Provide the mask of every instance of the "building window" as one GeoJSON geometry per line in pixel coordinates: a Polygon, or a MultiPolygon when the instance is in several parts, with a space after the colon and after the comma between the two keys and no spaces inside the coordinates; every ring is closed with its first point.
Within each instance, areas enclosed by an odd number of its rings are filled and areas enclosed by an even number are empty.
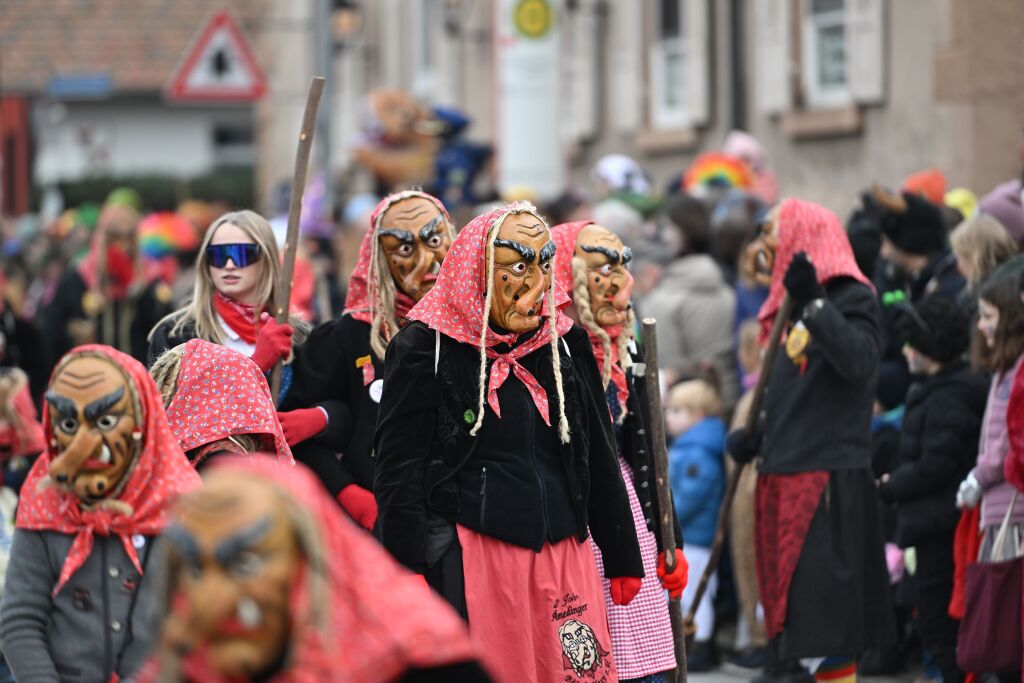
{"type": "Polygon", "coordinates": [[[652,41],[650,51],[650,75],[651,121],[654,128],[661,129],[683,128],[687,125],[686,92],[685,87],[686,47],[684,19],[684,0],[657,0],[654,4],[652,41]]]}
{"type": "Polygon", "coordinates": [[[225,123],[215,124],[212,132],[213,138],[214,161],[217,166],[254,166],[256,162],[256,150],[253,126],[249,123],[225,123]]]}
{"type": "Polygon", "coordinates": [[[846,16],[844,0],[810,0],[806,4],[803,35],[803,85],[807,106],[811,108],[824,108],[844,105],[850,103],[846,16]]]}

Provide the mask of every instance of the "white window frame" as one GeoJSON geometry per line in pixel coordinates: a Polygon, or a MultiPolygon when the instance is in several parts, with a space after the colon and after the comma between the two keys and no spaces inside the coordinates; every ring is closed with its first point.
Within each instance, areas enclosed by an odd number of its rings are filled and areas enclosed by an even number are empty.
{"type": "Polygon", "coordinates": [[[848,18],[846,4],[852,0],[843,0],[842,6],[835,10],[815,13],[813,6],[813,2],[809,0],[806,4],[803,20],[802,43],[802,78],[807,107],[813,109],[844,107],[852,102],[850,87],[850,48],[847,27],[848,18]],[[840,85],[825,85],[819,81],[820,67],[818,51],[817,52],[819,30],[840,28],[844,43],[844,83],[840,85]]]}
{"type": "Polygon", "coordinates": [[[410,90],[414,97],[421,102],[434,103],[440,80],[440,47],[436,33],[440,24],[441,12],[441,0],[413,0],[412,5],[411,37],[409,54],[411,79],[410,90]]]}
{"type": "Polygon", "coordinates": [[[652,38],[649,50],[649,84],[650,122],[654,129],[682,129],[689,125],[691,117],[686,104],[687,95],[686,84],[687,62],[689,58],[688,42],[686,38],[687,26],[685,0],[677,0],[679,7],[680,32],[677,37],[663,39],[660,35],[660,3],[653,3],[655,8],[652,14],[652,38]],[[666,101],[668,94],[667,80],[670,60],[678,59],[677,69],[679,81],[677,85],[681,99],[678,104],[671,104],[666,101]]]}

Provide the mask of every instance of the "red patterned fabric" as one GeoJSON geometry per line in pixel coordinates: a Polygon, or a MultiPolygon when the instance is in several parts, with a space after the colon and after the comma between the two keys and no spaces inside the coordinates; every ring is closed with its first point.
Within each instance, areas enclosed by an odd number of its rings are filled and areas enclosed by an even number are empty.
{"type": "Polygon", "coordinates": [[[260,316],[263,310],[262,306],[244,304],[224,295],[218,291],[214,293],[213,300],[216,312],[233,331],[244,341],[249,344],[255,344],[261,325],[260,316]]]}
{"type": "Polygon", "coordinates": [[[782,632],[786,619],[789,586],[798,563],[806,535],[830,476],[826,470],[793,474],[760,474],[757,480],[755,541],[756,547],[756,568],[759,592],[764,610],[766,630],[770,639],[782,632]]]}
{"type": "MultiPolygon", "coordinates": [[[[485,297],[488,286],[486,260],[487,249],[505,217],[520,205],[505,205],[474,218],[458,235],[444,260],[435,285],[409,313],[409,319],[422,321],[429,327],[460,342],[478,346],[490,312],[484,309],[485,297]]],[[[493,359],[487,386],[487,400],[496,415],[500,416],[497,392],[511,372],[526,386],[543,420],[550,426],[548,398],[546,392],[533,375],[518,363],[518,359],[550,342],[550,321],[545,297],[541,327],[531,338],[506,353],[495,352],[491,348],[501,343],[514,344],[519,336],[515,334],[500,335],[488,326],[485,343],[487,356],[493,359]]],[[[569,303],[569,297],[556,279],[552,278],[556,312],[555,328],[557,336],[565,334],[572,326],[572,320],[563,312],[569,303]]],[[[532,214],[536,211],[532,206],[526,205],[532,214]]]]}
{"type": "MultiPolygon", "coordinates": [[[[362,241],[358,260],[349,282],[343,314],[348,314],[365,323],[372,323],[373,313],[372,308],[375,300],[376,276],[376,269],[371,262],[374,242],[384,214],[391,205],[401,200],[413,197],[420,197],[431,201],[450,223],[451,219],[442,202],[431,195],[418,191],[404,191],[391,194],[381,200],[370,217],[368,229],[362,241]]],[[[406,317],[416,302],[396,288],[395,297],[395,317],[400,321],[406,317]]]]}
{"type": "Polygon", "coordinates": [[[793,257],[800,252],[805,252],[815,267],[819,282],[823,285],[838,277],[849,277],[873,288],[871,282],[859,269],[842,223],[834,213],[819,205],[796,199],[787,199],[780,204],[778,210],[778,238],[769,294],[758,315],[762,328],[762,341],[767,339],[785,293],[783,279],[793,257]]]}
{"type": "MultiPolygon", "coordinates": [[[[324,683],[331,680],[352,683],[377,683],[395,680],[411,669],[428,669],[477,659],[463,622],[442,599],[425,587],[422,579],[399,566],[371,537],[348,520],[312,473],[303,466],[286,467],[266,458],[221,460],[212,467],[248,475],[257,475],[281,490],[295,508],[304,511],[315,527],[325,562],[327,625],[322,631],[311,621],[308,591],[309,575],[291,591],[292,619],[291,647],[285,669],[272,677],[267,683],[324,683]]],[[[212,672],[202,650],[184,661],[186,680],[195,683],[230,683],[212,672]]],[[[159,680],[159,664],[154,659],[136,678],[141,683],[159,680]]]]}
{"type": "Polygon", "coordinates": [[[278,459],[289,464],[294,464],[293,455],[287,443],[265,378],[257,365],[242,353],[221,345],[197,339],[186,342],[177,379],[177,389],[167,410],[167,418],[183,451],[189,451],[233,435],[246,434],[264,435],[272,439],[278,459]]]}
{"type": "MultiPolygon", "coordinates": [[[[593,224],[593,221],[579,221],[555,226],[551,228],[552,238],[557,247],[554,272],[556,281],[570,296],[574,296],[574,276],[572,270],[572,262],[579,233],[587,226],[593,224]]],[[[628,382],[618,356],[617,340],[622,331],[622,326],[603,327],[611,341],[611,372],[610,381],[615,384],[619,405],[625,408],[628,398],[628,382]]],[[[599,369],[603,371],[605,360],[605,348],[601,339],[588,330],[591,343],[599,369]]]]}
{"type": "Polygon", "coordinates": [[[0,444],[5,444],[9,446],[9,452],[12,457],[37,454],[45,449],[45,440],[43,428],[38,419],[36,409],[32,400],[28,384],[24,384],[11,401],[11,408],[16,415],[14,420],[8,419],[5,426],[0,432],[0,444]]]}
{"type": "MultiPolygon", "coordinates": [[[[116,534],[137,571],[142,574],[136,550],[131,540],[132,535],[155,535],[161,533],[169,520],[169,506],[180,494],[200,486],[199,477],[186,458],[169,427],[159,392],[143,365],[128,355],[104,345],[86,345],[74,348],[65,358],[85,354],[100,354],[109,358],[128,375],[140,402],[142,414],[142,431],[141,452],[127,474],[128,479],[117,499],[129,507],[130,513],[106,507],[83,510],[76,495],[51,487],[40,489],[40,482],[47,476],[54,452],[48,447],[36,461],[23,487],[16,520],[16,528],[35,531],[53,531],[75,536],[52,595],[57,594],[66,582],[85,561],[92,549],[94,534],[105,536],[116,534]]],[[[43,421],[48,444],[53,439],[52,424],[48,416],[48,406],[44,406],[43,421]]]]}

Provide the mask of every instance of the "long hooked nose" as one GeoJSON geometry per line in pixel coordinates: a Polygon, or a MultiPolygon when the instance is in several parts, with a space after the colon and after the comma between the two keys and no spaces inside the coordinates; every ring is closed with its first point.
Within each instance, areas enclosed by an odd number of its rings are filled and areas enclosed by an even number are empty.
{"type": "Polygon", "coordinates": [[[540,307],[540,300],[544,292],[545,279],[539,271],[535,271],[525,280],[524,284],[527,288],[525,292],[518,294],[515,300],[515,308],[518,313],[523,316],[530,317],[538,315],[540,307]]]}
{"type": "Polygon", "coordinates": [[[421,249],[416,265],[412,271],[403,279],[402,285],[404,290],[411,291],[419,287],[417,284],[430,268],[434,261],[434,254],[426,249],[421,249]]]}
{"type": "Polygon", "coordinates": [[[49,473],[52,479],[60,484],[67,484],[74,480],[82,466],[89,457],[95,453],[102,444],[102,437],[92,429],[82,428],[73,438],[69,445],[57,458],[52,461],[49,467],[49,473]]]}
{"type": "Polygon", "coordinates": [[[628,308],[634,281],[633,277],[630,272],[626,272],[623,277],[616,280],[613,287],[613,291],[610,294],[609,299],[613,307],[619,311],[624,311],[628,308]]]}

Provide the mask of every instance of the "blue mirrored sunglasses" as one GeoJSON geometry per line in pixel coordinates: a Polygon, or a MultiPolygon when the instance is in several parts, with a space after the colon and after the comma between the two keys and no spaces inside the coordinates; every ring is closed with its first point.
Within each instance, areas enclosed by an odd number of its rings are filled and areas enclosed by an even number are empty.
{"type": "Polygon", "coordinates": [[[260,249],[258,245],[253,243],[237,243],[235,244],[227,244],[207,245],[206,250],[207,258],[212,266],[218,268],[224,268],[230,258],[236,268],[244,268],[257,262],[260,258],[260,249]]]}

